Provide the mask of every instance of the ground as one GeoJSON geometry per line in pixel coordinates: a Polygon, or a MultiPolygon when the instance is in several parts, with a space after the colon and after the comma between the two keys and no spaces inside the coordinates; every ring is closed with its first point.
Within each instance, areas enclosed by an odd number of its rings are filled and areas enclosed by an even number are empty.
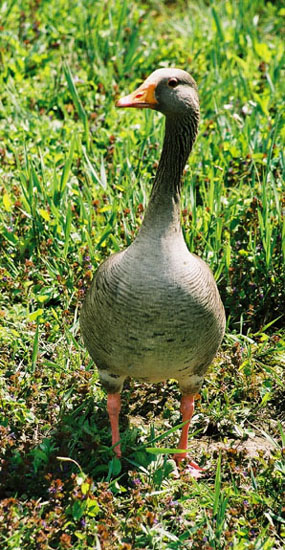
{"type": "Polygon", "coordinates": [[[219,549],[281,550],[284,545],[284,413],[284,222],[282,218],[284,169],[282,116],[284,95],[282,23],[285,13],[281,2],[248,1],[232,2],[122,2],[10,0],[1,4],[0,69],[0,232],[1,261],[0,330],[1,349],[0,366],[0,545],[10,550],[95,549],[142,550],[219,549]],[[81,305],[96,268],[110,254],[129,245],[141,224],[158,160],[163,132],[163,119],[158,113],[115,110],[115,100],[133,90],[156,67],[178,66],[191,72],[198,84],[201,107],[201,121],[198,139],[185,170],[182,203],[182,223],[187,246],[211,265],[228,315],[224,342],[205,379],[191,425],[188,454],[203,467],[203,475],[197,480],[186,465],[178,470],[171,456],[180,437],[179,388],[174,380],[151,386],[127,380],[122,396],[121,428],[123,457],[121,463],[113,455],[105,398],[95,367],[84,348],[79,331],[78,318],[81,305]]]}

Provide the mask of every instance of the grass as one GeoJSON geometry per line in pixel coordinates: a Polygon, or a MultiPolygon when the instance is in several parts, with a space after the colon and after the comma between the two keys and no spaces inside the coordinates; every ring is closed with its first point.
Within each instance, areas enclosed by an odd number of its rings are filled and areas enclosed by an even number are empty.
{"type": "Polygon", "coordinates": [[[282,188],[284,173],[283,80],[282,3],[242,0],[238,2],[142,2],[40,1],[8,0],[1,4],[0,71],[0,145],[1,347],[0,418],[1,456],[0,545],[10,550],[82,549],[86,548],[127,550],[230,549],[278,550],[284,547],[284,524],[281,495],[284,477],[284,333],[283,326],[285,233],[282,188]],[[177,446],[179,421],[179,392],[174,381],[149,387],[129,380],[123,393],[122,430],[123,461],[119,462],[112,453],[104,394],[98,383],[96,371],[82,344],[78,324],[79,307],[97,266],[110,254],[131,243],[143,217],[163,133],[163,119],[158,113],[115,110],[115,99],[131,90],[156,67],[176,65],[191,71],[199,85],[202,116],[199,137],[185,172],[182,212],[187,247],[204,258],[214,271],[227,312],[227,334],[219,354],[207,376],[196,408],[189,447],[206,472],[198,482],[186,468],[179,475],[167,449],[177,446]]]}

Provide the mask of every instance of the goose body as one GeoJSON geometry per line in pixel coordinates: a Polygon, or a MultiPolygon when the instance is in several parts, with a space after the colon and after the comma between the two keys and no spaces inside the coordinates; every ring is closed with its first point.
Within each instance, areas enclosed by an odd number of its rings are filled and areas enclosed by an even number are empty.
{"type": "MultiPolygon", "coordinates": [[[[196,137],[199,115],[199,106],[196,85],[190,74],[178,69],[162,69],[154,72],[136,92],[119,101],[118,107],[149,107],[162,111],[166,116],[166,131],[162,153],[149,204],[142,226],[134,242],[126,249],[109,257],[98,269],[83,304],[80,321],[84,342],[99,371],[100,379],[108,394],[108,411],[110,417],[114,444],[119,441],[118,418],[120,406],[120,393],[125,378],[129,376],[142,381],[151,383],[173,378],[177,380],[182,392],[182,417],[190,420],[193,411],[195,394],[199,391],[205,373],[217,351],[223,337],[225,324],[224,310],[213,275],[206,263],[187,249],[180,226],[180,195],[182,171],[196,137]]],[[[185,449],[189,424],[182,428],[180,447],[185,449]]],[[[176,456],[178,461],[187,455],[182,453],[176,456]]],[[[120,445],[115,450],[120,457],[120,445]]]]}
{"type": "Polygon", "coordinates": [[[185,392],[192,391],[198,393],[206,369],[215,355],[223,330],[223,311],[216,313],[220,301],[215,282],[207,265],[198,257],[189,253],[182,236],[180,232],[169,239],[156,240],[138,239],[127,249],[110,257],[98,270],[84,306],[84,320],[82,324],[86,346],[98,367],[103,385],[110,390],[120,391],[124,377],[129,376],[148,382],[156,382],[176,377],[185,392]]]}

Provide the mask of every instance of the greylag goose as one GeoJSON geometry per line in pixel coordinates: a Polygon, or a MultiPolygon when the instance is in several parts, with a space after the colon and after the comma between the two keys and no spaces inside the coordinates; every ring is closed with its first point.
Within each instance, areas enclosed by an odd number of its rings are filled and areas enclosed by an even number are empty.
{"type": "MultiPolygon", "coordinates": [[[[200,388],[206,371],[213,359],[223,338],[225,325],[225,313],[213,275],[204,261],[188,251],[183,236],[180,221],[181,176],[197,134],[199,118],[199,102],[196,83],[188,73],[179,69],[167,68],[154,71],[137,90],[117,102],[117,107],[151,108],[163,113],[166,118],[164,143],[149,202],[142,225],[135,239],[129,247],[109,257],[97,270],[82,307],[80,321],[83,339],[88,351],[98,368],[100,380],[107,393],[107,407],[112,433],[112,444],[117,457],[121,457],[119,428],[120,394],[126,376],[149,383],[176,379],[182,392],[181,409],[183,425],[178,450],[174,457],[177,463],[186,458],[189,426],[194,409],[194,399],[200,388]]],[[[199,468],[195,463],[191,463],[194,468],[199,468]]]]}

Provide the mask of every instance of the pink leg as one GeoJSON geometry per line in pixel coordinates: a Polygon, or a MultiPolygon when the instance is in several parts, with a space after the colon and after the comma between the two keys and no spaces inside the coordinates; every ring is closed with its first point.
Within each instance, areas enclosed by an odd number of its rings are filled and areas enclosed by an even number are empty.
{"type": "MultiPolygon", "coordinates": [[[[180,409],[182,414],[182,421],[187,423],[183,426],[179,443],[178,448],[181,449],[187,449],[188,443],[188,434],[190,422],[193,415],[194,409],[194,397],[196,396],[192,395],[183,395],[181,399],[181,405],[180,409]]],[[[181,461],[187,457],[187,452],[174,454],[174,458],[178,466],[181,461]]],[[[190,466],[196,470],[202,470],[195,462],[190,462],[190,466]]]]}
{"type": "MultiPolygon", "coordinates": [[[[120,393],[114,394],[108,394],[107,401],[107,409],[110,421],[111,426],[112,438],[112,445],[115,445],[120,440],[119,427],[119,415],[121,406],[121,402],[120,393]]],[[[121,456],[121,452],[120,443],[114,447],[114,451],[118,458],[122,457],[121,456]]]]}

